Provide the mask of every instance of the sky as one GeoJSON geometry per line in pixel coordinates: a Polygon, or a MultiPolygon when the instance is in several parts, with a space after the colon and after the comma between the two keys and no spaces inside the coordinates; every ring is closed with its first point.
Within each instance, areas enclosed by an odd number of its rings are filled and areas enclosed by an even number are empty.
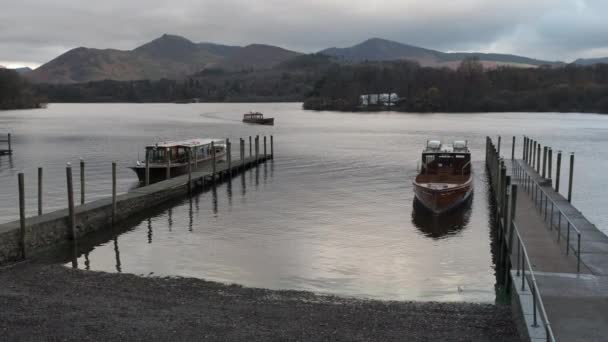
{"type": "Polygon", "coordinates": [[[265,43],[303,52],[315,52],[328,47],[348,47],[373,37],[378,37],[442,51],[492,52],[516,54],[546,60],[572,61],[577,58],[608,57],[608,21],[604,17],[608,12],[608,0],[220,0],[115,0],[93,1],[71,0],[0,0],[0,64],[9,67],[27,66],[36,67],[75,47],[111,48],[129,50],[167,33],[183,36],[195,42],[213,42],[232,45],[245,45],[253,43],[265,43]]]}

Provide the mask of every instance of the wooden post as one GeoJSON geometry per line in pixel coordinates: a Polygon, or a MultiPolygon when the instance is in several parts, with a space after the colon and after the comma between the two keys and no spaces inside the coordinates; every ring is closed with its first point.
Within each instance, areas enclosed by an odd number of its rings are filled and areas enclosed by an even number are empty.
{"type": "Polygon", "coordinates": [[[42,167],[39,167],[38,170],[38,215],[42,215],[43,213],[43,171],[42,167]]]}
{"type": "Polygon", "coordinates": [[[72,168],[70,163],[67,163],[66,170],[67,189],[68,195],[68,208],[69,214],[68,218],[69,228],[69,233],[71,240],[75,240],[76,238],[75,219],[74,204],[73,188],[72,177],[72,168]]]}
{"type": "Polygon", "coordinates": [[[516,138],[517,137],[513,136],[512,141],[512,160],[516,159],[515,158],[515,150],[516,138]]]}
{"type": "Polygon", "coordinates": [[[551,180],[552,180],[552,165],[553,155],[552,148],[548,148],[548,179],[551,180]]]}
{"type": "Polygon", "coordinates": [[[215,183],[216,171],[216,155],[214,142],[212,140],[211,144],[212,162],[212,175],[213,183],[215,183]]]}
{"type": "MultiPolygon", "coordinates": [[[[240,159],[242,163],[244,159],[244,139],[242,138],[240,138],[240,159]]],[[[243,166],[241,163],[241,167],[243,166]]]]}
{"type": "Polygon", "coordinates": [[[543,152],[542,169],[542,178],[546,178],[547,157],[548,148],[549,147],[545,146],[543,148],[543,152]]]}
{"type": "Polygon", "coordinates": [[[527,161],[527,153],[528,139],[525,135],[523,139],[524,141],[522,148],[523,149],[522,158],[525,161],[527,161]]]}
{"type": "Polygon", "coordinates": [[[116,210],[116,199],[117,191],[116,162],[112,162],[112,220],[113,224],[115,222],[116,210]]]}
{"type": "Polygon", "coordinates": [[[166,148],[166,159],[167,157],[166,166],[166,179],[170,179],[171,175],[171,150],[170,148],[166,148]]]}
{"type": "Polygon", "coordinates": [[[85,164],[83,159],[81,157],[80,162],[80,171],[81,199],[81,205],[84,205],[85,201],[85,164]]]}
{"type": "Polygon", "coordinates": [[[11,155],[12,155],[12,148],[11,133],[8,133],[7,137],[8,147],[8,154],[11,155]]]}
{"type": "Polygon", "coordinates": [[[252,138],[253,137],[249,136],[249,157],[252,157],[252,138]]]}
{"type": "Polygon", "coordinates": [[[194,160],[194,170],[197,170],[198,168],[198,151],[199,147],[194,147],[196,148],[191,148],[191,152],[194,151],[193,156],[192,156],[194,160]]]}
{"type": "Polygon", "coordinates": [[[259,135],[256,135],[255,140],[255,159],[256,163],[258,162],[259,158],[259,135]]]}
{"type": "Polygon", "coordinates": [[[150,154],[150,150],[146,148],[145,170],[145,186],[148,186],[150,183],[150,171],[149,164],[150,154]]]}
{"type": "Polygon", "coordinates": [[[556,170],[555,191],[559,193],[560,185],[561,164],[562,156],[562,151],[558,150],[557,154],[556,169],[556,170]]]}
{"type": "Polygon", "coordinates": [[[271,135],[270,138],[270,151],[271,159],[274,159],[273,141],[273,135],[271,135]]]}
{"type": "Polygon", "coordinates": [[[568,197],[568,202],[571,202],[572,198],[573,177],[574,161],[574,153],[573,151],[570,155],[570,169],[569,178],[568,197]]]}
{"type": "Polygon", "coordinates": [[[227,159],[228,168],[228,172],[231,176],[232,173],[231,160],[231,143],[228,138],[227,140],[226,138],[227,159]]]}
{"type": "Polygon", "coordinates": [[[500,157],[501,145],[501,137],[499,134],[497,144],[497,152],[500,157]]]}
{"type": "Polygon", "coordinates": [[[187,166],[188,172],[188,190],[191,191],[192,179],[192,147],[191,147],[187,150],[187,154],[188,168],[187,166]]]}
{"type": "Polygon", "coordinates": [[[18,176],[19,203],[20,223],[20,243],[21,255],[25,260],[26,254],[26,243],[25,245],[26,237],[26,225],[25,202],[25,194],[24,177],[24,173],[19,173],[18,176]]]}
{"type": "Polygon", "coordinates": [[[541,146],[539,143],[537,146],[537,165],[536,169],[537,173],[540,173],[541,171],[541,146]]]}
{"type": "Polygon", "coordinates": [[[509,247],[512,248],[513,239],[514,231],[514,227],[513,223],[515,219],[516,209],[517,197],[517,193],[518,187],[516,184],[512,184],[514,185],[511,185],[510,206],[510,211],[509,232],[509,247]]]}
{"type": "Polygon", "coordinates": [[[267,152],[267,137],[265,136],[263,137],[264,151],[263,149],[264,153],[264,157],[266,160],[267,152]]]}

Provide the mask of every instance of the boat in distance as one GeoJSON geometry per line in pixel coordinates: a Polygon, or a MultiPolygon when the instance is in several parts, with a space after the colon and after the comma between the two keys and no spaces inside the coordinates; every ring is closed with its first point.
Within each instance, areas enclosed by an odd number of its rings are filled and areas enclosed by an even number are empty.
{"type": "Polygon", "coordinates": [[[443,144],[437,140],[430,140],[427,144],[422,153],[420,170],[413,183],[416,199],[435,214],[440,214],[455,208],[466,201],[470,196],[473,190],[473,179],[470,150],[466,141],[456,141],[452,144],[443,144]]]}
{"type": "MultiPolygon", "coordinates": [[[[216,161],[221,162],[226,153],[226,149],[225,140],[219,139],[212,139],[196,138],[182,141],[169,141],[146,146],[146,158],[148,159],[149,175],[149,182],[153,183],[188,173],[188,154],[191,153],[190,163],[192,172],[209,164],[215,156],[216,161]],[[211,150],[212,142],[215,153],[211,150]]],[[[130,167],[137,175],[141,183],[145,181],[146,167],[146,162],[138,160],[135,166],[130,167]]]]}
{"type": "Polygon", "coordinates": [[[258,112],[251,112],[243,115],[243,122],[248,123],[267,125],[274,125],[274,118],[264,118],[262,113],[258,112]]]}

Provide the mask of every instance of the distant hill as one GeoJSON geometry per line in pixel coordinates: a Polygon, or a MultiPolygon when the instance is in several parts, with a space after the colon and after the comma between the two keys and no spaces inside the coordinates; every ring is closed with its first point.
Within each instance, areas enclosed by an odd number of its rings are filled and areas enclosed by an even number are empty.
{"type": "Polygon", "coordinates": [[[18,72],[20,74],[24,74],[28,73],[32,71],[32,69],[28,67],[22,67],[18,68],[13,69],[18,72]]]}
{"type": "Polygon", "coordinates": [[[40,83],[76,83],[109,79],[114,80],[133,80],[146,79],[155,80],[163,78],[172,79],[181,79],[207,68],[218,68],[230,70],[270,68],[290,58],[300,55],[299,53],[268,45],[251,45],[243,47],[206,43],[195,43],[183,37],[166,34],[133,50],[127,51],[110,49],[76,48],[65,53],[27,74],[30,80],[40,83]]]}
{"type": "Polygon", "coordinates": [[[573,62],[573,64],[580,65],[585,65],[604,64],[608,64],[608,57],[604,57],[605,58],[580,59],[577,59],[577,60],[573,62]]]}
{"type": "Polygon", "coordinates": [[[506,65],[528,67],[533,67],[543,65],[558,65],[564,63],[538,60],[514,55],[502,54],[470,53],[446,53],[438,51],[378,38],[372,38],[354,46],[346,48],[331,48],[320,51],[319,53],[335,57],[342,60],[354,62],[371,61],[408,60],[418,62],[421,66],[442,67],[449,67],[453,68],[457,67],[462,60],[468,57],[478,57],[486,67],[493,67],[501,65],[506,65]]]}

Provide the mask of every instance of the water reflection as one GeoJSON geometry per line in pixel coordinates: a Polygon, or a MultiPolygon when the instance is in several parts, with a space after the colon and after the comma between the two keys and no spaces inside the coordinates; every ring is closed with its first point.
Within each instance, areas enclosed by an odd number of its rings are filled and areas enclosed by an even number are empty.
{"type": "Polygon", "coordinates": [[[416,199],[413,200],[412,220],[413,224],[419,229],[421,233],[430,238],[435,239],[444,239],[456,235],[463,229],[468,226],[472,210],[473,196],[472,194],[467,201],[458,207],[440,215],[435,215],[416,199]]]}

